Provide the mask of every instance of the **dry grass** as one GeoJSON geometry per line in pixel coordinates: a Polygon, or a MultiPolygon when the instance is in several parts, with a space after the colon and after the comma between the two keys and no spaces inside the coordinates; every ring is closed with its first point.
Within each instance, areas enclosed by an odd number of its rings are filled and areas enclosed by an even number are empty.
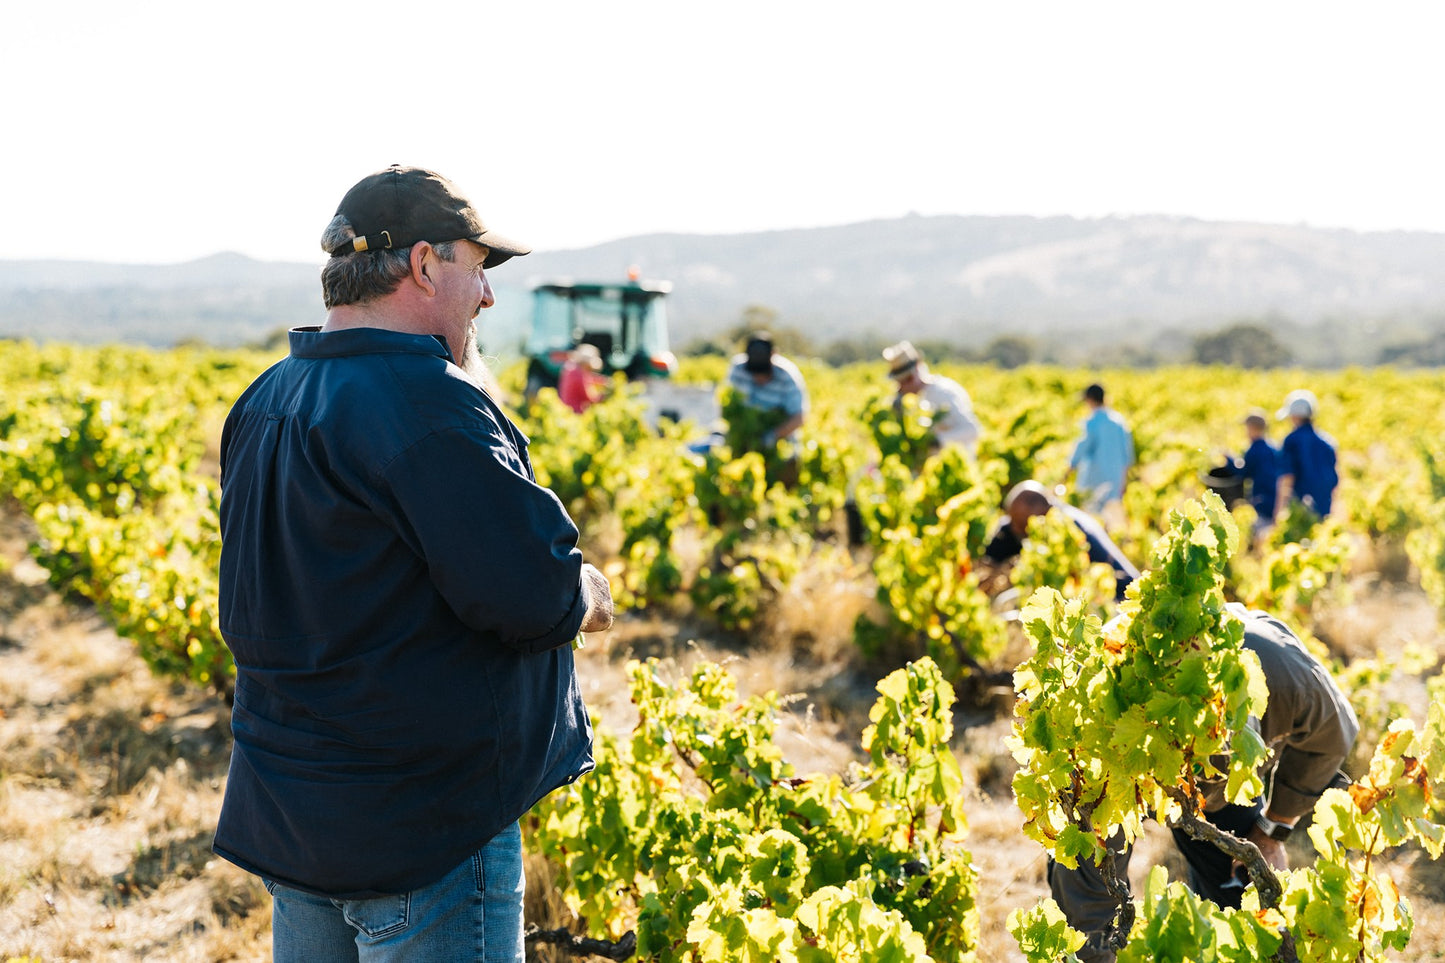
{"type": "MultiPolygon", "coordinates": [[[[207,696],[151,678],[129,647],[88,612],[60,602],[43,586],[44,575],[26,556],[24,523],[0,513],[0,957],[29,956],[43,960],[168,961],[269,960],[270,902],[257,881],[209,852],[230,747],[225,711],[207,696]]],[[[798,693],[779,721],[778,741],[799,772],[840,771],[860,755],[858,739],[874,697],[872,673],[848,642],[854,619],[873,603],[857,587],[864,582],[842,557],[807,571],[779,601],[769,622],[747,637],[698,642],[700,627],[661,618],[625,619],[611,632],[593,637],[578,658],[584,695],[606,729],[622,734],[636,724],[622,669],[628,657],[658,656],[665,672],[680,680],[700,659],[727,659],[743,693],[798,693]]],[[[982,938],[979,963],[1013,963],[1021,958],[1002,927],[1010,910],[1034,904],[1047,890],[1043,853],[1022,838],[1008,786],[1015,767],[1002,742],[1008,730],[1007,702],[980,693],[976,703],[958,705],[955,747],[970,787],[968,847],[978,868],[982,938]]],[[[1415,591],[1365,574],[1322,620],[1319,635],[1346,658],[1397,657],[1410,643],[1444,653],[1437,615],[1415,591]]],[[[1406,850],[1386,862],[1415,907],[1416,935],[1402,961],[1445,960],[1445,866],[1406,850]]],[[[546,928],[575,924],[560,897],[552,866],[528,857],[528,920],[546,928]]],[[[1157,860],[1179,875],[1183,868],[1167,831],[1152,825],[1130,865],[1136,884],[1157,860]]],[[[1415,701],[1412,682],[1398,689],[1415,701]]],[[[1302,842],[1293,858],[1309,858],[1302,842]]]]}
{"type": "Polygon", "coordinates": [[[261,960],[269,958],[269,902],[258,882],[211,855],[209,848],[228,755],[227,715],[207,697],[151,678],[126,641],[117,638],[88,611],[64,604],[43,587],[44,575],[23,554],[28,531],[12,517],[0,532],[0,546],[8,563],[0,575],[0,785],[0,957],[28,956],[43,960],[174,961],[261,960]]]}
{"type": "Polygon", "coordinates": [[[771,607],[769,620],[760,633],[763,648],[791,653],[806,653],[813,662],[826,665],[855,667],[857,650],[852,641],[855,623],[859,616],[876,608],[870,579],[864,577],[867,569],[841,550],[827,550],[831,546],[820,546],[808,568],[798,574],[771,607]]]}

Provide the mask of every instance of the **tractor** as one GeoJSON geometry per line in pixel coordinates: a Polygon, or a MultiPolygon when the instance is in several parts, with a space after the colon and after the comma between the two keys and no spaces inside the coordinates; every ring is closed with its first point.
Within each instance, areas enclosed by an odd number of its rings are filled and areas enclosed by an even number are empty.
{"type": "Polygon", "coordinates": [[[672,285],[665,281],[641,281],[633,269],[625,282],[579,282],[568,279],[543,281],[534,285],[531,322],[524,349],[528,362],[526,395],[529,400],[543,387],[556,387],[561,368],[571,351],[581,344],[592,344],[601,356],[604,374],[624,373],[629,380],[667,379],[677,370],[677,360],[669,350],[665,301],[672,285]]]}

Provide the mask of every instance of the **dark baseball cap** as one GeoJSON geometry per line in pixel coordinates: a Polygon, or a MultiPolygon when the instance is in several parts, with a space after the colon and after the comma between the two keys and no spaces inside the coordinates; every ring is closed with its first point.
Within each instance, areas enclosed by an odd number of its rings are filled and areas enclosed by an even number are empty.
{"type": "Polygon", "coordinates": [[[773,341],[769,334],[762,332],[757,332],[750,337],[745,348],[745,371],[754,374],[767,374],[772,372],[773,341]]]}
{"type": "Polygon", "coordinates": [[[419,168],[393,165],[362,179],[345,194],[336,212],[347,219],[358,236],[349,242],[327,252],[333,256],[387,248],[406,248],[420,241],[439,243],[470,239],[490,249],[483,268],[493,268],[512,257],[530,253],[530,247],[488,230],[476,210],[455,185],[435,172],[419,168]]]}

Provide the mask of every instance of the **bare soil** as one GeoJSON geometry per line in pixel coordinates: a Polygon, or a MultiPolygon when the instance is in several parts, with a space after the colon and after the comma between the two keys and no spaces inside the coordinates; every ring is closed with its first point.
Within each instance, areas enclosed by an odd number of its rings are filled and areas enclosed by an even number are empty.
{"type": "MultiPolygon", "coordinates": [[[[86,606],[57,598],[25,550],[33,534],[27,518],[0,509],[0,959],[31,957],[42,961],[268,961],[270,902],[257,880],[209,852],[229,757],[228,712],[211,695],[152,677],[132,649],[86,606]]],[[[745,695],[770,691],[793,695],[780,722],[778,741],[799,772],[839,771],[857,757],[877,674],[848,646],[829,641],[868,603],[841,579],[829,577],[797,591],[770,629],[750,639],[705,639],[696,626],[661,618],[625,618],[609,633],[591,636],[578,661],[586,699],[608,730],[625,733],[635,722],[622,668],[628,658],[659,657],[679,678],[699,659],[725,659],[745,695]]],[[[1047,894],[1040,848],[1024,840],[1008,788],[1014,765],[1002,743],[1008,729],[1007,700],[981,690],[975,703],[958,705],[955,746],[969,784],[970,849],[977,863],[983,929],[980,963],[1021,960],[1004,928],[1006,914],[1047,894]]],[[[1354,597],[1324,620],[1332,646],[1352,654],[1397,653],[1408,642],[1445,652],[1437,617],[1416,590],[1364,579],[1354,597]]],[[[1417,934],[1403,960],[1445,960],[1445,870],[1404,852],[1392,861],[1397,881],[1413,903],[1417,934]]],[[[544,926],[567,925],[547,867],[529,860],[529,918],[544,926]]],[[[1183,872],[1166,831],[1153,826],[1132,861],[1138,879],[1157,860],[1183,872]]],[[[1292,856],[1309,857],[1302,842],[1292,856]]]]}
{"type": "Polygon", "coordinates": [[[136,960],[195,961],[269,960],[269,898],[257,881],[209,852],[229,756],[228,712],[210,695],[153,678],[131,647],[85,606],[64,602],[45,586],[45,574],[25,553],[31,533],[27,519],[8,511],[0,514],[0,958],[29,956],[44,961],[136,960]]]}

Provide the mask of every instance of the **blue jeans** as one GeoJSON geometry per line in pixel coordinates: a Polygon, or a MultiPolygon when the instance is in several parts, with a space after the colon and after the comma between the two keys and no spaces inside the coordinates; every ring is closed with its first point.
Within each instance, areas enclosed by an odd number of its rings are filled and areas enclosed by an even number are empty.
{"type": "Polygon", "coordinates": [[[264,880],[273,898],[273,963],[389,963],[443,961],[476,961],[480,963],[523,963],[522,911],[524,886],[520,829],[515,822],[440,880],[408,893],[364,899],[329,899],[264,880]]]}

